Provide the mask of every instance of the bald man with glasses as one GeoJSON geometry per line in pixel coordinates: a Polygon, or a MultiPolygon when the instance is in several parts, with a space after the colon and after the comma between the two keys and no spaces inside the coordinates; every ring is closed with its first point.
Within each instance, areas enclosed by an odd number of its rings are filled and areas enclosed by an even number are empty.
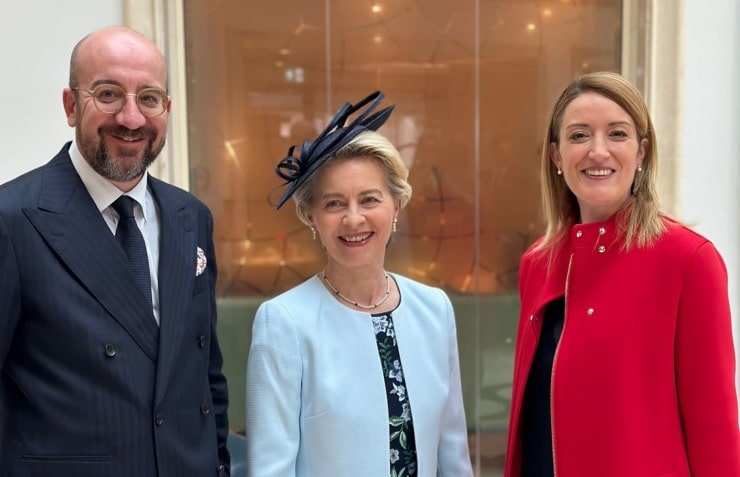
{"type": "Polygon", "coordinates": [[[75,140],[66,144],[50,162],[0,187],[0,475],[74,477],[221,477],[229,475],[227,388],[216,331],[216,268],[212,216],[206,206],[188,193],[149,176],[147,170],[164,147],[171,101],[166,91],[167,65],[160,51],[147,38],[127,28],[113,27],[94,32],[82,39],[71,53],[69,87],[63,90],[63,103],[68,125],[75,128],[75,140]]]}

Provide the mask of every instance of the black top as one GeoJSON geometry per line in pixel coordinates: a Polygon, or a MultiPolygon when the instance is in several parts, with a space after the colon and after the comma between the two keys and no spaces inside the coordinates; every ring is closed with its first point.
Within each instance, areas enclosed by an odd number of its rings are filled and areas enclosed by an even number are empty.
{"type": "Polygon", "coordinates": [[[549,303],[546,307],[538,346],[531,367],[524,396],[522,412],[522,436],[523,440],[522,477],[554,477],[554,471],[550,404],[552,367],[557,346],[562,332],[564,320],[564,298],[562,297],[549,303]]]}
{"type": "Polygon", "coordinates": [[[379,354],[384,376],[387,394],[389,417],[389,440],[390,446],[389,453],[390,459],[389,476],[417,477],[418,473],[418,467],[414,428],[409,398],[406,388],[404,375],[393,320],[390,312],[371,315],[379,354]]]}

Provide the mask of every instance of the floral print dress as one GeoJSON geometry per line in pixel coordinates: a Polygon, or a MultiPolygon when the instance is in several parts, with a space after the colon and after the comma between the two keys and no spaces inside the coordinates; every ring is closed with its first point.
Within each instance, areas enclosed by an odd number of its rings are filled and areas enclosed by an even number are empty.
{"type": "Polygon", "coordinates": [[[417,471],[417,463],[415,441],[411,410],[406,390],[405,382],[391,314],[386,314],[371,315],[379,354],[382,366],[387,394],[389,415],[390,467],[390,477],[406,477],[415,476],[417,471]]]}

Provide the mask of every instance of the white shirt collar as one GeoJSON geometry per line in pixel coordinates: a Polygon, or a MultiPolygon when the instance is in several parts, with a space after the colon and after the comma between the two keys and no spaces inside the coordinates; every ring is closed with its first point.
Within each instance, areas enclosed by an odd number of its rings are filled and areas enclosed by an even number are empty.
{"type": "MultiPolygon", "coordinates": [[[[69,153],[73,165],[96,205],[98,209],[101,213],[123,194],[115,185],[95,171],[83,157],[80,152],[75,141],[73,141],[69,149],[69,153]]],[[[132,190],[126,193],[140,204],[144,215],[144,220],[147,221],[147,209],[146,204],[148,172],[145,172],[141,179],[132,190]]]]}

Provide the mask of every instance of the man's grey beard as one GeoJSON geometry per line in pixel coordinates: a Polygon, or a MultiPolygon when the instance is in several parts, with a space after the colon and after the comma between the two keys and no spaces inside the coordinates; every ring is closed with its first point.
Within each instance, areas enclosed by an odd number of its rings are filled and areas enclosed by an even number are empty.
{"type": "Polygon", "coordinates": [[[111,181],[120,182],[129,182],[142,176],[147,169],[155,160],[165,145],[165,137],[158,144],[154,145],[155,135],[149,135],[148,144],[142,155],[128,167],[123,167],[123,165],[112,158],[103,140],[103,133],[107,132],[110,133],[110,128],[101,130],[96,138],[98,142],[84,138],[81,134],[80,128],[77,128],[76,134],[81,153],[85,159],[97,173],[111,181]]]}

